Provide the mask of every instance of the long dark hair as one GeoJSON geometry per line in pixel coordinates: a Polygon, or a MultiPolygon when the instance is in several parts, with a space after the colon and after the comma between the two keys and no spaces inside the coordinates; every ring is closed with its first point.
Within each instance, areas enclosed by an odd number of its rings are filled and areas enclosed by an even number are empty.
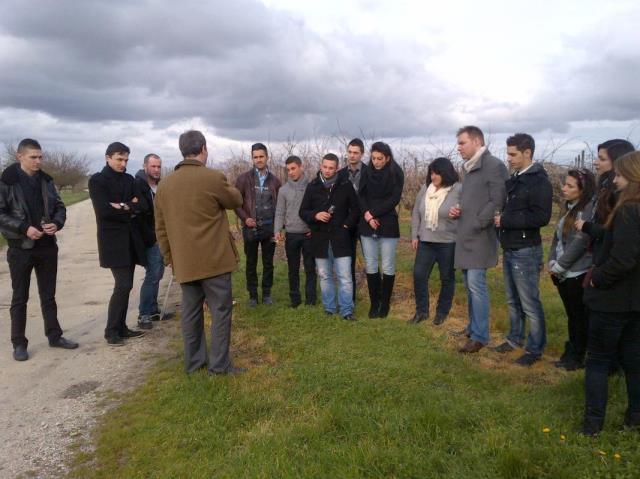
{"type": "MultiPolygon", "coordinates": [[[[595,219],[602,224],[606,223],[616,203],[615,191],[616,189],[613,179],[615,175],[614,169],[601,175],[598,184],[598,193],[595,211],[595,219]]],[[[629,141],[620,139],[621,140],[610,140],[600,145],[598,149],[606,149],[608,156],[614,166],[616,160],[626,154],[631,152],[635,149],[629,141]]]]}
{"type": "Polygon", "coordinates": [[[441,176],[442,180],[442,187],[449,187],[459,181],[459,176],[450,160],[444,157],[438,157],[429,164],[427,173],[426,182],[427,187],[431,184],[431,174],[435,173],[441,176]]]}
{"type": "Polygon", "coordinates": [[[628,181],[628,186],[622,192],[618,200],[605,225],[608,229],[610,227],[618,210],[627,203],[640,203],[640,151],[633,151],[621,157],[616,163],[616,171],[628,181]]]}
{"type": "Polygon", "coordinates": [[[568,171],[567,176],[575,179],[579,189],[580,189],[580,196],[575,206],[571,209],[569,209],[569,202],[564,203],[568,211],[565,218],[562,232],[563,236],[567,235],[575,223],[578,212],[584,211],[585,208],[590,201],[592,201],[596,189],[595,180],[593,173],[586,169],[573,169],[568,171]]]}

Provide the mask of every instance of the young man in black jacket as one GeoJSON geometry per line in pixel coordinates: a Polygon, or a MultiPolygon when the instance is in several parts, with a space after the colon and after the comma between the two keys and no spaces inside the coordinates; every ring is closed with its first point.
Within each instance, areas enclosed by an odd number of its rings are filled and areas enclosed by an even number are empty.
{"type": "Polygon", "coordinates": [[[543,253],[540,229],[549,223],[552,210],[552,187],[545,171],[540,163],[533,163],[533,155],[535,148],[534,138],[524,133],[517,133],[507,139],[507,155],[510,166],[514,173],[506,182],[506,203],[502,212],[496,211],[495,224],[499,229],[499,236],[503,251],[503,267],[510,322],[510,331],[505,342],[493,349],[502,354],[525,346],[525,352],[515,363],[524,366],[529,366],[539,360],[546,344],[545,318],[539,292],[539,279],[543,261],[543,253]],[[529,334],[525,345],[525,318],[529,318],[529,334]]]}
{"type": "Polygon", "coordinates": [[[133,217],[141,215],[147,211],[148,206],[133,177],[125,172],[130,151],[127,146],[119,142],[114,142],[108,146],[105,154],[106,164],[102,170],[91,177],[89,181],[89,191],[96,217],[99,259],[101,267],[110,269],[114,278],[114,289],[109,303],[107,324],[105,330],[105,338],[109,346],[124,346],[124,339],[142,336],[145,332],[130,330],[126,325],[129,297],[133,284],[134,273],[136,264],[147,266],[145,248],[139,228],[133,217]]]}
{"type": "Polygon", "coordinates": [[[16,361],[24,361],[28,359],[27,345],[28,341],[25,335],[27,306],[32,272],[35,268],[46,335],[50,346],[68,349],[78,348],[78,344],[64,338],[57,316],[57,305],[55,299],[58,259],[58,249],[55,235],[64,225],[66,218],[66,209],[57,192],[52,178],[41,170],[43,156],[40,144],[32,139],[24,139],[19,144],[17,150],[17,162],[6,168],[0,178],[0,230],[8,243],[7,259],[9,266],[13,291],[10,310],[11,322],[11,337],[14,349],[13,356],[16,361]]]}
{"type": "Polygon", "coordinates": [[[339,160],[335,154],[329,153],[323,157],[319,174],[307,187],[300,208],[299,215],[309,225],[311,232],[311,251],[316,260],[316,265],[320,282],[323,305],[327,314],[336,314],[339,310],[342,317],[347,320],[353,320],[353,287],[351,275],[351,263],[352,247],[350,230],[356,226],[359,216],[358,198],[350,181],[337,174],[339,160]],[[334,267],[338,281],[337,298],[333,278],[334,267]]]}
{"type": "Polygon", "coordinates": [[[138,188],[148,205],[147,211],[136,218],[144,243],[147,265],[145,269],[145,276],[140,291],[138,326],[142,329],[152,329],[152,321],[158,321],[162,315],[162,320],[171,319],[169,314],[161,315],[158,304],[158,297],[159,285],[164,273],[164,265],[156,237],[155,228],[154,200],[157,188],[161,178],[162,166],[161,158],[152,152],[144,157],[142,169],[137,172],[135,177],[138,188]]]}

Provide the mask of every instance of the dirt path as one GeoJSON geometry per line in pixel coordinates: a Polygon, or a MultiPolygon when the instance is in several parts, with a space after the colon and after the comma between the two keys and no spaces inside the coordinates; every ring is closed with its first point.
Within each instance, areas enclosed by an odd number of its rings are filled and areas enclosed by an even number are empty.
{"type": "MultiPolygon", "coordinates": [[[[29,360],[21,363],[13,360],[10,333],[9,309],[11,294],[10,279],[4,250],[0,262],[0,404],[0,478],[31,477],[59,477],[63,474],[68,445],[79,440],[86,443],[97,418],[109,408],[109,401],[104,402],[105,392],[123,392],[134,386],[143,378],[146,367],[153,365],[156,355],[173,354],[167,346],[176,330],[176,321],[156,322],[153,329],[143,338],[132,340],[123,348],[109,348],[103,338],[107,304],[114,283],[110,271],[99,267],[97,253],[95,220],[90,201],[84,201],[69,207],[66,227],[60,232],[58,242],[60,250],[57,295],[60,322],[65,336],[80,343],[80,348],[71,351],[49,348],[43,329],[34,274],[28,310],[27,329],[29,360]]],[[[136,326],[138,296],[144,270],[138,267],[130,302],[128,326],[136,326]]],[[[173,285],[169,309],[174,311],[180,287],[173,285]]],[[[165,274],[160,295],[163,299],[169,275],[165,274]]]]}

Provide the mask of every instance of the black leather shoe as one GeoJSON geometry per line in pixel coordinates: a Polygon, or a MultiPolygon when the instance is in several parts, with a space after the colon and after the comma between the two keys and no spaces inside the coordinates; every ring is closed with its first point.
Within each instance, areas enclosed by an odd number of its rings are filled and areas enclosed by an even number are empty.
{"type": "Polygon", "coordinates": [[[120,347],[125,345],[124,339],[122,337],[117,336],[113,337],[106,338],[107,344],[112,347],[120,347]]]}
{"type": "Polygon", "coordinates": [[[435,325],[439,325],[443,324],[447,317],[447,315],[439,314],[437,313],[433,321],[434,326],[435,325]]]}
{"type": "Polygon", "coordinates": [[[243,374],[247,372],[247,369],[238,367],[231,366],[225,370],[221,371],[209,371],[209,375],[238,375],[243,374]]]}
{"type": "Polygon", "coordinates": [[[147,333],[145,331],[135,330],[126,329],[123,333],[119,335],[120,338],[125,339],[134,338],[138,338],[143,336],[147,333]]]}
{"type": "Polygon", "coordinates": [[[428,315],[424,313],[415,313],[415,314],[408,322],[408,323],[413,324],[417,324],[428,319],[428,315]]]}
{"type": "Polygon", "coordinates": [[[14,360],[19,361],[25,361],[29,358],[26,345],[19,345],[14,348],[13,355],[14,360]]]}
{"type": "Polygon", "coordinates": [[[78,348],[79,344],[73,341],[67,339],[62,336],[52,341],[49,341],[49,346],[51,347],[67,349],[74,349],[78,348]]]}
{"type": "Polygon", "coordinates": [[[354,321],[356,320],[354,316],[352,314],[348,314],[350,315],[343,316],[342,320],[343,319],[347,321],[354,321]]]}

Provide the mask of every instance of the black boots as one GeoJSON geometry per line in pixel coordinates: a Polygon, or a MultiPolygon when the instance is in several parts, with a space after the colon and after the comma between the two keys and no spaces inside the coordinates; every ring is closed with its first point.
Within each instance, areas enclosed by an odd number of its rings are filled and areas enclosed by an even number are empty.
{"type": "Polygon", "coordinates": [[[395,275],[383,275],[382,280],[382,292],[381,296],[380,305],[379,317],[383,318],[387,317],[390,309],[390,303],[394,285],[395,279],[395,275]]]}
{"type": "Polygon", "coordinates": [[[381,292],[381,281],[379,273],[373,274],[367,274],[367,283],[369,292],[370,302],[369,318],[375,318],[379,317],[380,304],[381,292]]]}

